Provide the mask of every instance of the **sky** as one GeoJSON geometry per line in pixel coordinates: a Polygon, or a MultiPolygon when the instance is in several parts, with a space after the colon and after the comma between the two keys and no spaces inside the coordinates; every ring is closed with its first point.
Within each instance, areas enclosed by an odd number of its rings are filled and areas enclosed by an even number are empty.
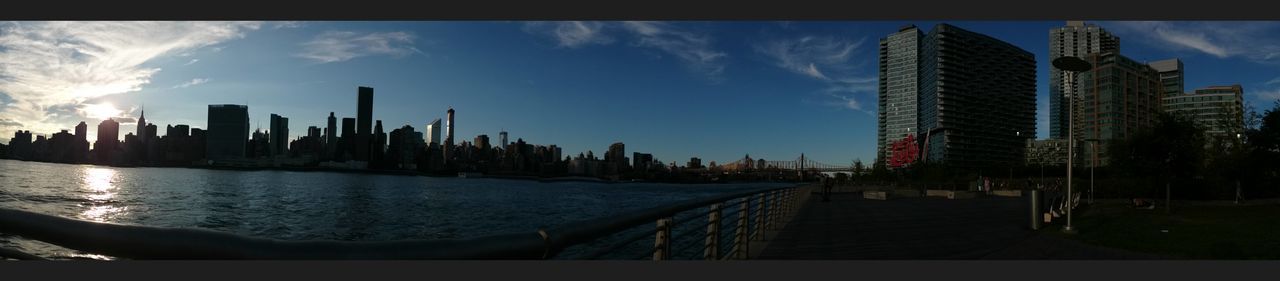
{"type": "MultiPolygon", "coordinates": [[[[756,22],[341,22],[0,22],[0,131],[6,136],[19,129],[47,136],[85,121],[91,142],[96,139],[96,126],[106,117],[122,121],[120,135],[136,131],[135,120],[145,107],[146,121],[160,126],[183,124],[205,129],[208,104],[248,104],[251,128],[267,130],[272,112],[288,118],[291,140],[305,134],[308,126],[324,127],[330,111],[338,118],[355,117],[357,86],[374,87],[374,118],[383,122],[385,132],[410,124],[418,132],[452,106],[456,111],[456,138],[461,142],[486,133],[495,144],[500,130],[534,144],[559,145],[567,156],[590,150],[601,156],[612,142],[625,142],[627,152],[652,153],[658,161],[684,163],[692,156],[725,164],[748,155],[755,159],[794,160],[803,152],[808,159],[839,165],[875,161],[878,40],[911,23],[927,31],[940,21],[756,22]]],[[[1177,58],[1184,61],[1187,91],[1206,86],[1242,84],[1247,102],[1262,112],[1280,98],[1280,22],[1225,22],[1095,22],[1121,38],[1121,54],[1141,62],[1177,58]]],[[[1048,137],[1048,30],[1065,25],[1063,21],[946,22],[1006,41],[1034,54],[1037,60],[1038,138],[1048,137]]]]}

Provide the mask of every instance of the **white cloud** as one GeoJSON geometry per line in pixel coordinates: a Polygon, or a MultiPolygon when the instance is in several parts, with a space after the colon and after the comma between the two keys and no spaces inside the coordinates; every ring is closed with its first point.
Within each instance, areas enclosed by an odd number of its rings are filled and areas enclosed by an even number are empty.
{"type": "Polygon", "coordinates": [[[776,66],[801,74],[822,80],[833,80],[822,69],[839,72],[845,75],[853,70],[853,66],[849,64],[850,56],[862,43],[863,39],[855,41],[837,39],[832,37],[820,37],[808,36],[796,39],[774,40],[763,44],[755,45],[754,50],[770,58],[776,66]]]}
{"type": "Polygon", "coordinates": [[[533,22],[525,23],[523,30],[528,33],[537,33],[552,37],[558,42],[558,46],[568,48],[575,48],[587,45],[598,44],[610,44],[615,40],[611,37],[606,35],[603,31],[605,24],[598,22],[570,21],[564,22],[533,22]]]}
{"type": "Polygon", "coordinates": [[[162,69],[146,64],[156,58],[177,55],[230,40],[241,38],[249,31],[259,29],[260,23],[254,22],[0,22],[0,92],[9,96],[18,105],[1,109],[3,114],[27,125],[34,131],[54,131],[67,126],[53,122],[72,116],[49,116],[49,111],[58,108],[74,108],[87,100],[114,94],[134,92],[151,82],[151,77],[162,69]]]}
{"type": "Polygon", "coordinates": [[[1265,85],[1267,85],[1280,84],[1280,77],[1277,77],[1265,83],[1265,85]]]}
{"type": "Polygon", "coordinates": [[[1253,95],[1266,101],[1271,101],[1280,100],[1280,89],[1267,89],[1269,90],[1253,91],[1253,95]]]}
{"type": "Polygon", "coordinates": [[[851,40],[828,37],[803,36],[798,38],[770,40],[761,44],[754,45],[752,49],[766,57],[777,67],[821,81],[827,85],[820,91],[828,101],[823,104],[866,113],[875,116],[874,112],[863,108],[863,104],[859,101],[858,96],[876,92],[878,88],[878,79],[874,76],[857,76],[856,62],[852,62],[852,56],[866,39],[851,40]]]}
{"type": "Polygon", "coordinates": [[[713,48],[710,36],[700,34],[680,29],[663,22],[633,22],[623,22],[624,29],[632,31],[638,37],[637,46],[655,48],[679,58],[692,68],[705,74],[714,79],[719,79],[725,67],[724,60],[728,55],[713,48]]]}
{"type": "Polygon", "coordinates": [[[196,78],[186,82],[172,87],[173,89],[182,88],[186,88],[197,85],[203,84],[211,81],[211,79],[207,78],[196,78]]]}
{"type": "Polygon", "coordinates": [[[1245,22],[1241,21],[1219,22],[1174,22],[1140,21],[1138,22],[1117,22],[1103,23],[1107,27],[1117,27],[1112,30],[1123,38],[1140,38],[1149,40],[1125,40],[1129,42],[1144,42],[1160,47],[1200,52],[1220,58],[1240,57],[1259,63],[1280,63],[1280,39],[1272,35],[1280,30],[1280,22],[1245,22]]]}
{"type": "Polygon", "coordinates": [[[299,28],[304,26],[305,25],[301,22],[297,21],[280,21],[276,22],[272,22],[273,24],[273,28],[275,29],[286,28],[299,28]]]}
{"type": "Polygon", "coordinates": [[[320,63],[339,62],[366,56],[379,55],[388,55],[394,57],[401,57],[415,53],[423,54],[420,50],[416,49],[413,44],[416,35],[409,32],[387,32],[361,33],[346,31],[328,31],[318,35],[310,41],[302,43],[303,51],[294,55],[320,63]]]}
{"type": "Polygon", "coordinates": [[[193,59],[188,62],[184,64],[184,66],[191,65],[196,63],[200,60],[198,59],[193,59]]]}
{"type": "Polygon", "coordinates": [[[525,23],[522,29],[527,33],[545,36],[555,40],[560,48],[577,48],[592,45],[607,45],[615,42],[615,37],[627,36],[631,46],[649,49],[655,49],[677,58],[692,70],[706,75],[714,81],[720,81],[727,54],[715,49],[710,36],[662,22],[590,22],[570,21],[568,22],[537,22],[525,23]]]}
{"type": "Polygon", "coordinates": [[[22,129],[23,125],[22,123],[17,121],[18,120],[4,118],[0,118],[0,128],[15,128],[22,129]]]}

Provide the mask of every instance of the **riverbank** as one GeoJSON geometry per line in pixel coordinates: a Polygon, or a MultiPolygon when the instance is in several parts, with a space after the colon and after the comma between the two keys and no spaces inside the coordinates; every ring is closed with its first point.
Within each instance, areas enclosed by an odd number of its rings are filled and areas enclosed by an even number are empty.
{"type": "MultiPolygon", "coordinates": [[[[364,169],[357,169],[317,166],[280,166],[276,167],[264,166],[199,165],[109,165],[82,163],[65,163],[10,159],[0,159],[25,162],[52,164],[75,165],[83,165],[118,168],[176,168],[235,171],[279,171],[302,172],[327,172],[353,174],[413,176],[440,177],[448,178],[459,177],[458,173],[433,173],[410,170],[364,169]]],[[[628,179],[624,180],[615,180],[595,177],[577,176],[566,176],[546,177],[531,175],[472,173],[464,178],[480,178],[522,180],[544,182],[581,182],[604,183],[635,183],[639,182],[648,183],[683,184],[713,184],[758,183],[764,182],[746,181],[702,180],[691,180],[687,179],[663,181],[635,180],[628,179]]]]}

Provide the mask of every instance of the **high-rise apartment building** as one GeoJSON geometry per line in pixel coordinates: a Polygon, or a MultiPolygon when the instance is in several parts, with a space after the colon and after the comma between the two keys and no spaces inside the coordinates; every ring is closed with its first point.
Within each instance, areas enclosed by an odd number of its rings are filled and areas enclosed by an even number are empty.
{"type": "MultiPolygon", "coordinates": [[[[1107,52],[1120,52],[1120,39],[1101,27],[1081,21],[1068,21],[1066,26],[1051,29],[1049,37],[1049,61],[1066,56],[1083,58],[1089,54],[1107,52]]],[[[1066,139],[1069,114],[1069,102],[1066,98],[1079,91],[1079,86],[1068,79],[1068,73],[1050,66],[1049,109],[1050,138],[1061,139],[1066,139]]]]}

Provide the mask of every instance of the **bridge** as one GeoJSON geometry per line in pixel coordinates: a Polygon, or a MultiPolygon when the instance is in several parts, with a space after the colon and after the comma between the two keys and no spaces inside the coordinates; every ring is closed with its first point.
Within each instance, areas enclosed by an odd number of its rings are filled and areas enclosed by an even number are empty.
{"type": "Polygon", "coordinates": [[[806,158],[804,154],[792,160],[776,160],[752,159],[749,154],[742,158],[732,162],[717,166],[720,170],[730,171],[770,170],[773,169],[784,171],[834,172],[855,172],[853,165],[837,165],[822,163],[806,158]]]}

